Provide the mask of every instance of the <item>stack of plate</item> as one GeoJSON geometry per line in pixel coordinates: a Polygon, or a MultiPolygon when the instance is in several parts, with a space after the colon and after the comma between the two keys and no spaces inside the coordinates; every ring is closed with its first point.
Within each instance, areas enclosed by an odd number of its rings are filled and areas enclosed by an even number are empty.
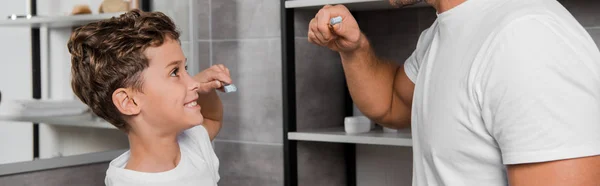
{"type": "Polygon", "coordinates": [[[54,116],[77,115],[82,114],[88,111],[89,107],[78,100],[19,100],[15,101],[5,101],[0,104],[0,116],[18,116],[31,117],[54,116]]]}

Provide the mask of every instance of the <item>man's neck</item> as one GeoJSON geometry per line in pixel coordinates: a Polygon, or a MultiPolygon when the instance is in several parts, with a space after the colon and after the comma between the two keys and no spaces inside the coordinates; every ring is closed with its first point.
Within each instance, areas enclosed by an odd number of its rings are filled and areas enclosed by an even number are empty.
{"type": "Polygon", "coordinates": [[[170,170],[176,167],[180,161],[181,155],[176,133],[172,134],[164,134],[154,133],[150,131],[129,131],[128,135],[130,146],[130,158],[125,168],[142,172],[162,172],[170,170]]]}
{"type": "Polygon", "coordinates": [[[425,0],[436,9],[438,14],[444,13],[445,12],[467,1],[468,0],[425,0]]]}

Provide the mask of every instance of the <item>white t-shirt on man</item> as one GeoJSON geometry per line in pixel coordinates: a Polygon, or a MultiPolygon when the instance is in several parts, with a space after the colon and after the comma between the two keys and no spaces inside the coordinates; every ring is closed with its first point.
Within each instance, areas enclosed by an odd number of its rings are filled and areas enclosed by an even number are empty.
{"type": "Polygon", "coordinates": [[[204,127],[200,125],[184,131],[183,133],[178,136],[178,141],[180,146],[181,154],[180,160],[177,166],[173,169],[165,172],[153,173],[140,172],[124,168],[130,156],[130,151],[126,152],[110,162],[105,181],[106,186],[155,186],[169,185],[186,186],[216,186],[220,178],[218,171],[219,165],[219,161],[212,147],[208,133],[204,127]]]}
{"type": "Polygon", "coordinates": [[[460,186],[478,185],[493,186],[507,185],[507,174],[506,165],[549,161],[599,155],[600,151],[600,52],[587,32],[562,5],[555,0],[468,0],[455,8],[440,14],[432,26],[421,34],[416,50],[405,63],[405,71],[415,85],[412,114],[413,152],[414,167],[413,186],[455,185],[460,186]]]}

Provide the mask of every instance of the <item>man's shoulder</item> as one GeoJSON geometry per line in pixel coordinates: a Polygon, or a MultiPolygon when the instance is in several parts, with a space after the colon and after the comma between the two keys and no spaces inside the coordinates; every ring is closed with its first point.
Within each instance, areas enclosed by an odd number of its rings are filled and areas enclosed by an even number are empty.
{"type": "Polygon", "coordinates": [[[519,24],[517,23],[538,22],[553,23],[544,25],[551,26],[562,25],[572,23],[576,21],[572,16],[560,3],[553,1],[538,0],[518,1],[513,0],[508,3],[501,4],[495,9],[484,15],[482,22],[486,23],[496,31],[499,31],[508,28],[520,27],[523,28],[540,26],[537,24],[519,24]]]}

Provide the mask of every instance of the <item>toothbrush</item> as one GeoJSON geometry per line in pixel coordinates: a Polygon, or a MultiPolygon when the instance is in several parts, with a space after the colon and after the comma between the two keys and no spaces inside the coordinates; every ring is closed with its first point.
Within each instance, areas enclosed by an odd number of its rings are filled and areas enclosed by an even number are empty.
{"type": "Polygon", "coordinates": [[[330,21],[330,26],[333,27],[333,26],[342,22],[342,17],[340,16],[336,16],[338,17],[331,18],[330,21]]]}
{"type": "Polygon", "coordinates": [[[237,87],[233,84],[228,84],[224,86],[223,86],[225,93],[230,93],[235,92],[237,91],[237,87]]]}

